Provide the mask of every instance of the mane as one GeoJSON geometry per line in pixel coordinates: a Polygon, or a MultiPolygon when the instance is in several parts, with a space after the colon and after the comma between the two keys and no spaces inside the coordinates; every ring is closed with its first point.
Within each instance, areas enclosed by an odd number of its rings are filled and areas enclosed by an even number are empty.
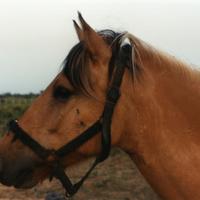
{"type": "MultiPolygon", "coordinates": [[[[63,63],[63,71],[74,88],[80,91],[88,94],[90,89],[92,88],[92,87],[89,80],[89,72],[88,65],[89,53],[85,47],[83,42],[81,41],[73,47],[70,51],[68,55],[65,59],[63,63]]],[[[111,79],[111,77],[112,73],[116,66],[115,63],[118,60],[119,56],[119,52],[123,52],[124,56],[123,57],[123,61],[126,66],[132,73],[132,75],[134,70],[133,68],[134,64],[132,62],[132,49],[131,45],[127,44],[122,46],[123,38],[125,34],[125,33],[114,32],[114,31],[106,29],[107,30],[103,30],[96,32],[101,36],[102,36],[105,41],[112,49],[112,57],[110,61],[109,68],[109,79],[111,79]]]]}
{"type": "Polygon", "coordinates": [[[140,70],[145,70],[144,66],[147,62],[149,67],[150,66],[160,72],[163,73],[163,71],[176,75],[179,75],[179,78],[183,79],[188,78],[192,78],[194,81],[194,76],[198,76],[199,75],[199,71],[188,64],[179,59],[172,55],[156,48],[140,39],[129,33],[125,36],[130,40],[131,45],[134,46],[135,54],[135,60],[136,64],[140,65],[140,70]]]}
{"type": "MultiPolygon", "coordinates": [[[[123,56],[124,60],[122,61],[126,66],[129,70],[134,80],[141,76],[138,75],[143,73],[140,72],[145,71],[144,65],[144,61],[150,64],[150,62],[152,67],[157,68],[156,70],[164,70],[170,72],[177,72],[183,77],[188,74],[191,75],[192,71],[188,66],[188,65],[180,61],[173,56],[156,49],[150,45],[131,34],[125,33],[115,32],[111,30],[104,30],[97,32],[101,37],[102,36],[106,43],[111,46],[112,50],[112,57],[110,61],[109,68],[109,80],[111,79],[112,73],[116,66],[115,64],[119,58],[119,52],[123,52],[123,56]],[[123,43],[127,38],[130,42],[122,46],[123,43]]],[[[63,71],[74,88],[84,93],[89,94],[90,89],[92,89],[89,79],[89,70],[88,66],[89,57],[89,53],[85,47],[83,42],[81,41],[72,48],[63,63],[63,71]]]]}

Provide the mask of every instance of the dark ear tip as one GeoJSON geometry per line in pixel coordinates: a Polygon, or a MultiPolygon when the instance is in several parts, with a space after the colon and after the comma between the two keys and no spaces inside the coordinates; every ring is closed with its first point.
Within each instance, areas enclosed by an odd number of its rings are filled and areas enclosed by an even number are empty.
{"type": "Polygon", "coordinates": [[[78,26],[77,22],[74,20],[72,20],[74,25],[77,26],[78,26]]]}
{"type": "Polygon", "coordinates": [[[82,15],[80,11],[77,11],[78,15],[78,17],[80,20],[84,20],[83,19],[82,15]]]}
{"type": "Polygon", "coordinates": [[[82,18],[82,14],[78,11],[78,17],[80,21],[82,24],[83,25],[87,25],[87,24],[83,17],[82,18]]]}

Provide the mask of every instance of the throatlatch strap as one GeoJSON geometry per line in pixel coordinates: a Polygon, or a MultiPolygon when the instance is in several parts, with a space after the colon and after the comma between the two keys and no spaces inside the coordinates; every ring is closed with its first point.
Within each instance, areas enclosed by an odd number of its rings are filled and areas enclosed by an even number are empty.
{"type": "Polygon", "coordinates": [[[111,131],[112,117],[116,103],[117,103],[119,98],[120,98],[120,87],[125,69],[125,68],[122,62],[121,61],[123,54],[122,55],[120,51],[119,53],[119,59],[117,65],[117,67],[115,71],[111,85],[111,86],[108,90],[106,98],[106,101],[103,113],[102,120],[103,120],[102,125],[102,151],[100,155],[99,155],[97,159],[101,162],[105,160],[109,155],[111,147],[111,131]]]}

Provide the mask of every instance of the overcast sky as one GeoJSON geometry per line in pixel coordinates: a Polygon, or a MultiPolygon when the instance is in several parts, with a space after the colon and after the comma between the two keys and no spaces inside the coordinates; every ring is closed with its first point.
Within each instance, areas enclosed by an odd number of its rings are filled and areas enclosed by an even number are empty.
{"type": "Polygon", "coordinates": [[[128,31],[151,44],[180,58],[193,65],[200,66],[200,0],[0,0],[0,93],[7,92],[17,92],[21,93],[32,92],[37,92],[44,89],[59,71],[61,63],[66,56],[69,50],[77,41],[74,29],[73,28],[72,19],[77,19],[77,10],[79,10],[91,26],[98,30],[108,28],[120,31],[128,31]]]}

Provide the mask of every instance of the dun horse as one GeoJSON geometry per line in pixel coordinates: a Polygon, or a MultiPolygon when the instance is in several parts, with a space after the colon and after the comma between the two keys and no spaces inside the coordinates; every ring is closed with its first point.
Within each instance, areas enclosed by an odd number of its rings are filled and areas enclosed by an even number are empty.
{"type": "Polygon", "coordinates": [[[10,122],[10,131],[0,140],[0,156],[1,160],[0,171],[0,181],[4,184],[9,186],[13,185],[17,188],[28,188],[32,187],[49,176],[54,176],[60,180],[70,195],[75,193],[96,164],[104,160],[109,154],[110,145],[118,147],[128,153],[146,179],[157,193],[165,200],[200,200],[200,125],[199,121],[200,111],[200,75],[198,71],[177,60],[173,57],[159,51],[129,33],[120,34],[109,30],[95,32],[79,14],[81,27],[74,21],[75,28],[80,42],[72,48],[64,63],[63,69],[41,95],[34,102],[19,120],[10,122]],[[74,186],[62,170],[73,164],[77,164],[91,156],[97,156],[97,160],[93,166],[80,182],[74,186]]]}

